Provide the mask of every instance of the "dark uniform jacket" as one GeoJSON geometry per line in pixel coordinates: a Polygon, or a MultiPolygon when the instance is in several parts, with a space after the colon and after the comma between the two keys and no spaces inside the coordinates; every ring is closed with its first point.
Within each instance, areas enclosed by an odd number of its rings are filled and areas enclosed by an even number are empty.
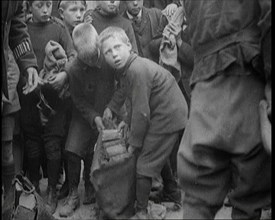
{"type": "Polygon", "coordinates": [[[259,62],[260,48],[259,42],[260,38],[260,30],[257,25],[259,20],[260,14],[259,0],[221,0],[215,1],[195,0],[185,0],[184,5],[186,12],[186,17],[188,26],[187,29],[191,38],[191,44],[194,51],[194,68],[191,79],[191,85],[199,81],[206,80],[215,75],[219,72],[224,70],[232,64],[236,63],[242,66],[245,63],[252,66],[256,72],[263,72],[260,68],[259,62]],[[208,22],[205,22],[205,18],[208,18],[208,22]]]}
{"type": "Polygon", "coordinates": [[[7,78],[7,71],[6,73],[8,58],[8,49],[9,45],[13,52],[21,73],[26,71],[25,70],[30,67],[34,67],[37,68],[37,63],[35,55],[34,55],[29,35],[27,31],[27,27],[24,21],[25,18],[23,10],[22,1],[2,1],[2,16],[1,25],[2,47],[1,51],[2,67],[2,91],[8,99],[7,78]]]}
{"type": "Polygon", "coordinates": [[[174,77],[165,69],[151,60],[137,56],[136,54],[131,54],[124,69],[119,74],[121,88],[117,90],[114,96],[108,106],[113,112],[118,112],[124,101],[127,98],[131,106],[131,113],[129,114],[130,134],[128,143],[136,147],[142,147],[145,134],[170,134],[174,132],[179,131],[184,128],[187,120],[187,113],[188,111],[187,104],[174,77]],[[124,96],[124,100],[120,98],[124,96]]]}
{"type": "MultiPolygon", "coordinates": [[[[132,22],[133,28],[135,33],[138,49],[139,55],[154,61],[157,63],[159,62],[159,49],[162,37],[163,28],[164,29],[168,22],[166,18],[159,9],[155,8],[151,8],[151,9],[143,7],[142,10],[142,14],[141,21],[138,23],[132,22]]],[[[125,10],[124,16],[125,18],[130,19],[126,11],[125,10]]]]}

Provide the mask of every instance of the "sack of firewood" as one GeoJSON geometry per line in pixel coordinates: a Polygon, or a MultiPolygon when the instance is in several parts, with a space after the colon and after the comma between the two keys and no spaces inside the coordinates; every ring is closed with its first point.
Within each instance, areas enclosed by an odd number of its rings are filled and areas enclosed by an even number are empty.
{"type": "Polygon", "coordinates": [[[56,220],[47,210],[43,200],[40,196],[36,193],[35,188],[30,181],[26,177],[21,174],[17,174],[13,181],[13,186],[6,198],[3,205],[2,210],[2,219],[7,220],[56,220]]]}
{"type": "Polygon", "coordinates": [[[96,193],[96,197],[97,203],[100,209],[100,216],[104,219],[128,219],[134,215],[135,191],[136,160],[134,155],[127,152],[126,145],[121,133],[115,129],[111,130],[105,130],[100,133],[96,144],[91,172],[91,180],[94,186],[96,193]]]}

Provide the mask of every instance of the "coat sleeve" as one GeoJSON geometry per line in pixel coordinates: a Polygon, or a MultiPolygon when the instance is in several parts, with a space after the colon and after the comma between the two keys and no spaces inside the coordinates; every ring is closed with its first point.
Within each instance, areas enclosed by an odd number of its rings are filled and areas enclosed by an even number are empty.
{"type": "Polygon", "coordinates": [[[121,107],[122,107],[125,102],[126,98],[126,94],[125,87],[122,87],[120,84],[119,86],[116,90],[112,98],[112,99],[107,106],[109,108],[118,115],[120,114],[121,107]]]}
{"type": "Polygon", "coordinates": [[[68,58],[69,62],[71,59],[72,61],[75,56],[76,58],[76,51],[74,49],[73,42],[71,37],[67,28],[63,27],[60,36],[60,41],[61,41],[60,43],[66,52],[66,54],[68,58]]]}
{"type": "MultiPolygon", "coordinates": [[[[83,91],[81,88],[82,85],[79,79],[76,77],[74,72],[72,71],[76,71],[76,68],[73,67],[68,69],[67,70],[66,72],[68,73],[69,77],[70,92],[72,100],[75,106],[82,115],[84,119],[88,121],[88,122],[92,128],[95,128],[95,124],[94,121],[95,117],[100,116],[100,114],[96,111],[95,110],[94,106],[89,103],[85,98],[85,96],[83,91]]],[[[75,64],[72,61],[71,65],[75,64]]]]}
{"type": "Polygon", "coordinates": [[[37,68],[37,61],[31,44],[30,37],[28,33],[27,26],[25,22],[25,20],[22,3],[18,3],[18,7],[13,17],[12,17],[9,36],[9,44],[14,54],[16,60],[21,72],[25,72],[26,68],[33,67],[37,68]]]}
{"type": "Polygon", "coordinates": [[[150,109],[149,102],[151,91],[151,86],[152,88],[150,76],[152,74],[147,74],[146,71],[139,71],[133,73],[130,77],[130,83],[132,111],[131,119],[130,132],[128,143],[135,147],[142,147],[145,136],[149,127],[150,119],[150,109]]]}

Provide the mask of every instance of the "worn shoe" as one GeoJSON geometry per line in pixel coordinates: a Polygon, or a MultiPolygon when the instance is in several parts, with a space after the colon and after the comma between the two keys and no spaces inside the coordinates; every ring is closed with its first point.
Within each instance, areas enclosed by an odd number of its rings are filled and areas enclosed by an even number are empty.
{"type": "Polygon", "coordinates": [[[63,207],[61,208],[59,213],[60,217],[68,217],[72,216],[74,212],[80,205],[80,200],[79,198],[77,189],[71,189],[67,198],[64,203],[63,207]]]}
{"type": "Polygon", "coordinates": [[[47,209],[50,212],[48,213],[54,214],[55,211],[57,207],[58,201],[57,197],[56,188],[50,187],[49,186],[49,190],[48,197],[46,205],[47,209]]]}
{"type": "Polygon", "coordinates": [[[58,197],[58,200],[60,200],[67,197],[69,193],[69,190],[68,181],[65,181],[60,189],[58,197]]]}
{"type": "Polygon", "coordinates": [[[144,210],[137,211],[135,215],[130,218],[130,219],[137,220],[151,219],[151,217],[148,212],[147,210],[148,209],[144,210]]]}
{"type": "Polygon", "coordinates": [[[95,203],[96,199],[95,198],[95,191],[92,184],[88,183],[90,184],[85,184],[85,190],[83,204],[86,205],[95,203]]]}

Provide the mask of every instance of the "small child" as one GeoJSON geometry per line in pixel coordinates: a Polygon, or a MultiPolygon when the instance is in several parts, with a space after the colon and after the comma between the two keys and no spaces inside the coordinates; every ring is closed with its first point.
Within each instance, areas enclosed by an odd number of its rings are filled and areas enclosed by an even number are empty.
{"type": "MultiPolygon", "coordinates": [[[[77,52],[77,57],[66,67],[69,79],[70,92],[73,103],[72,114],[72,118],[65,147],[67,157],[68,175],[68,183],[70,191],[66,201],[61,208],[59,215],[62,217],[67,217],[72,216],[74,212],[80,204],[80,201],[78,193],[78,187],[80,179],[81,165],[81,159],[84,159],[88,153],[93,159],[93,146],[95,145],[99,131],[105,128],[104,127],[101,117],[106,106],[111,99],[114,92],[114,76],[109,72],[104,72],[104,68],[101,68],[102,62],[99,49],[97,45],[98,34],[94,27],[90,24],[86,23],[82,23],[75,27],[72,34],[73,43],[77,52]]],[[[91,202],[95,202],[95,197],[93,197],[91,202]]]]}
{"type": "MultiPolygon", "coordinates": [[[[71,36],[75,27],[79,24],[83,22],[84,16],[85,13],[88,6],[88,2],[84,0],[80,1],[66,0],[63,0],[59,1],[59,9],[60,16],[63,21],[65,25],[68,29],[71,36]]],[[[94,190],[92,184],[90,180],[90,170],[93,156],[89,153],[85,156],[84,161],[83,177],[84,183],[84,187],[85,189],[83,203],[84,205],[91,204],[94,200],[94,190]]],[[[65,177],[66,175],[65,181],[60,190],[59,197],[59,199],[62,199],[67,196],[69,192],[68,181],[68,176],[68,171],[65,164],[64,163],[65,169],[65,177]]],[[[70,111],[68,115],[67,123],[68,131],[71,120],[72,108],[72,105],[71,107],[70,111]]],[[[71,105],[73,104],[71,101],[71,105]]]]}
{"type": "Polygon", "coordinates": [[[143,0],[133,1],[126,1],[127,10],[124,12],[123,16],[128,19],[132,21],[133,28],[135,33],[138,49],[139,55],[146,58],[150,59],[158,63],[159,59],[159,49],[162,37],[162,33],[164,29],[168,22],[167,18],[163,15],[160,9],[154,8],[147,8],[143,6],[143,0]]]}
{"type": "Polygon", "coordinates": [[[99,34],[106,28],[110,26],[116,26],[121,28],[124,29],[133,47],[133,51],[138,52],[136,40],[133,28],[130,21],[119,14],[119,9],[120,1],[103,1],[103,0],[97,2],[97,7],[93,10],[87,10],[87,11],[84,16],[84,21],[90,23],[94,26],[98,33],[99,34]]]}
{"type": "Polygon", "coordinates": [[[85,11],[86,13],[87,4],[85,0],[77,1],[73,1],[67,0],[69,1],[63,0],[65,1],[61,0],[60,2],[59,0],[58,8],[59,14],[65,25],[68,29],[70,34],[71,35],[75,26],[83,22],[83,18],[85,11]]]}
{"type": "MultiPolygon", "coordinates": [[[[40,168],[42,158],[46,153],[47,161],[48,187],[48,193],[47,207],[51,213],[54,213],[57,206],[57,200],[56,189],[59,173],[61,154],[61,144],[64,139],[65,134],[65,130],[64,126],[66,121],[64,115],[66,111],[66,100],[60,99],[58,95],[58,91],[52,85],[51,87],[51,80],[46,87],[41,87],[41,90],[50,107],[57,113],[50,116],[46,124],[45,125],[41,124],[38,108],[36,106],[39,101],[39,98],[35,92],[27,96],[21,96],[21,116],[22,128],[27,148],[26,149],[28,162],[27,167],[30,179],[35,186],[39,193],[40,168]]],[[[64,25],[59,20],[51,18],[52,5],[52,1],[49,0],[45,1],[34,0],[36,1],[29,0],[28,2],[30,11],[32,15],[27,22],[28,30],[35,54],[37,58],[38,69],[39,73],[44,67],[45,53],[45,48],[49,41],[54,41],[59,43],[65,51],[68,61],[75,53],[70,36],[64,25]]],[[[52,79],[54,82],[56,77],[58,77],[60,73],[56,73],[52,79]]]]}
{"type": "Polygon", "coordinates": [[[115,93],[113,98],[104,112],[103,118],[112,118],[113,112],[117,113],[119,109],[127,98],[131,106],[131,110],[129,116],[130,131],[128,141],[129,146],[128,151],[137,154],[136,185],[137,212],[135,218],[150,218],[147,212],[148,201],[152,183],[152,178],[158,176],[168,159],[175,144],[179,137],[179,131],[184,128],[187,120],[187,104],[180,90],[174,77],[166,70],[154,62],[146,58],[142,58],[131,52],[131,45],[129,39],[123,29],[115,27],[109,27],[102,32],[99,37],[99,45],[107,63],[117,72],[121,87],[115,93]]]}

